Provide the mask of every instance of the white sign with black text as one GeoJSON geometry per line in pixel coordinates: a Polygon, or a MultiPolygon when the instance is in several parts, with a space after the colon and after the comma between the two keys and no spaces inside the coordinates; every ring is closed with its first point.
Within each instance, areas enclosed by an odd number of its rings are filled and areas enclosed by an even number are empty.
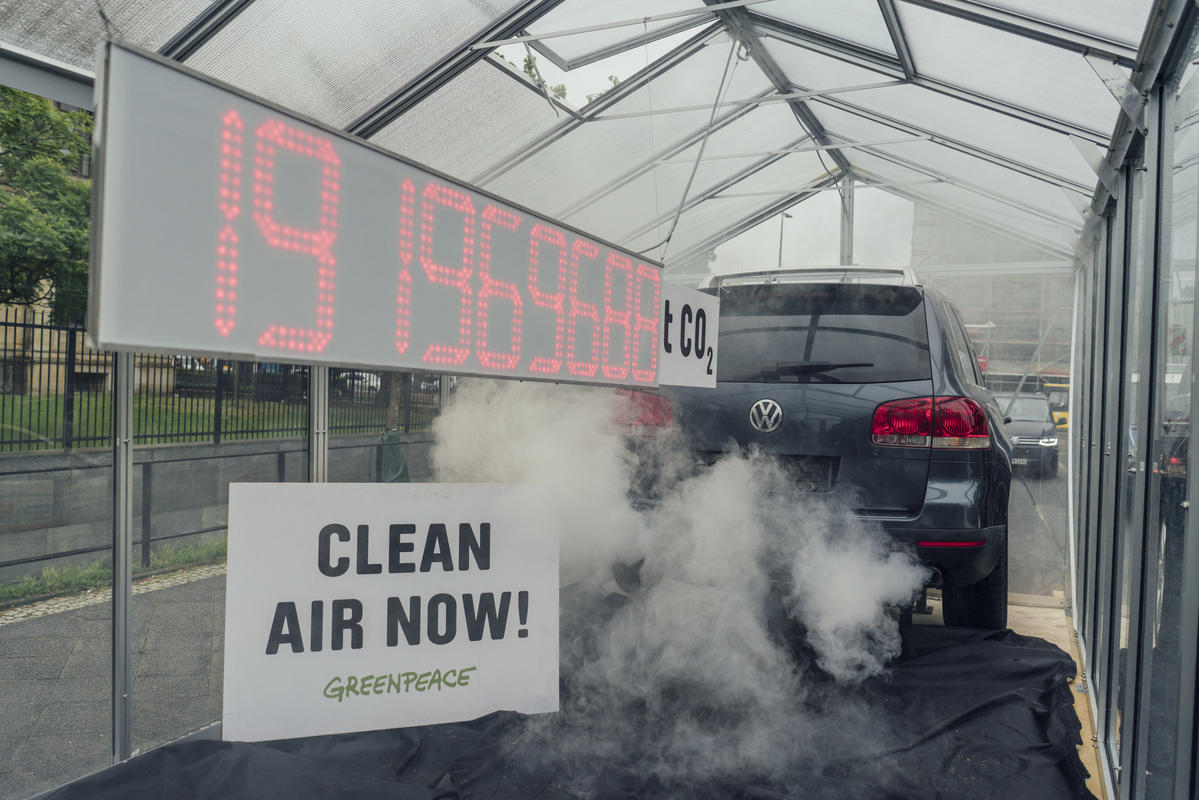
{"type": "Polygon", "coordinates": [[[684,286],[662,281],[662,327],[663,335],[659,356],[659,382],[663,385],[706,387],[712,388],[716,386],[717,348],[719,316],[719,301],[717,297],[684,286]]]}
{"type": "Polygon", "coordinates": [[[226,740],[256,741],[469,720],[500,709],[537,713],[558,711],[558,535],[531,487],[501,484],[254,484],[230,484],[225,644],[223,734],[226,740]]]}

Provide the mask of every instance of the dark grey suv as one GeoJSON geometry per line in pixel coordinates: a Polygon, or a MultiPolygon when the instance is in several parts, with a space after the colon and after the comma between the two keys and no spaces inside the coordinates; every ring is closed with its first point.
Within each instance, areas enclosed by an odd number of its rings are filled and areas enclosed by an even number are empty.
{"type": "Polygon", "coordinates": [[[1006,627],[1007,589],[1007,515],[1011,470],[1010,446],[997,403],[983,384],[976,359],[956,310],[938,293],[920,286],[859,282],[728,283],[710,290],[721,298],[717,388],[662,390],[674,405],[675,421],[709,463],[726,450],[752,447],[778,456],[802,490],[876,521],[896,539],[913,547],[941,583],[946,624],[993,628],[1006,627]]]}

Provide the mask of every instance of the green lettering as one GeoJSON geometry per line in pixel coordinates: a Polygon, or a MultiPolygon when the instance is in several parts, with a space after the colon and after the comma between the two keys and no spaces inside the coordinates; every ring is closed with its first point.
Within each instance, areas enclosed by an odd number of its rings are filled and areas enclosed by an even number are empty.
{"type": "Polygon", "coordinates": [[[403,672],[404,682],[404,688],[405,692],[409,691],[411,685],[418,677],[416,673],[412,672],[403,672]]]}
{"type": "Polygon", "coordinates": [[[470,677],[468,673],[475,671],[478,666],[472,666],[459,670],[458,675],[458,686],[463,687],[468,686],[470,677]]]}
{"type": "Polygon", "coordinates": [[[452,683],[450,679],[451,675],[456,676],[458,670],[452,669],[445,671],[443,678],[444,685],[453,688],[457,686],[456,679],[452,683]]]}
{"type": "Polygon", "coordinates": [[[344,689],[342,685],[340,676],[334,676],[325,686],[323,692],[324,696],[331,699],[335,699],[339,702],[343,701],[344,689]]]}
{"type": "Polygon", "coordinates": [[[428,685],[428,679],[431,673],[429,672],[423,672],[417,679],[415,688],[419,692],[425,691],[428,685]]]}
{"type": "Polygon", "coordinates": [[[379,675],[374,678],[373,693],[376,694],[382,694],[386,682],[387,676],[383,675],[379,675]]]}
{"type": "Polygon", "coordinates": [[[371,694],[371,685],[374,679],[374,674],[364,674],[359,679],[359,690],[361,695],[365,696],[371,694]]]}
{"type": "Polygon", "coordinates": [[[353,676],[347,676],[345,683],[345,693],[347,696],[352,693],[355,694],[359,694],[358,687],[358,679],[353,676]]]}
{"type": "Polygon", "coordinates": [[[395,673],[387,675],[388,685],[388,693],[396,692],[397,693],[401,691],[401,673],[395,673]]]}
{"type": "Polygon", "coordinates": [[[440,690],[442,687],[442,675],[439,669],[435,669],[432,673],[429,683],[429,688],[431,689],[435,687],[440,690]]]}

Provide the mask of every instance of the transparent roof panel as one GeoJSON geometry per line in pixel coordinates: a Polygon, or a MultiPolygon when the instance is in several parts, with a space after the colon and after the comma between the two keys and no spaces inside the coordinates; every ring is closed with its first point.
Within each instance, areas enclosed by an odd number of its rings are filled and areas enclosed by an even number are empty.
{"type": "MultiPolygon", "coordinates": [[[[535,50],[533,54],[536,71],[547,86],[552,88],[562,86],[565,90],[564,100],[576,108],[580,108],[656,60],[695,36],[699,31],[689,29],[656,40],[621,53],[566,70],[561,69],[551,60],[535,50]]],[[[496,47],[495,54],[524,73],[525,58],[530,54],[523,43],[496,47]]],[[[722,39],[722,35],[712,38],[713,44],[722,39]]]]}
{"type": "Polygon", "coordinates": [[[879,189],[920,203],[939,212],[966,217],[975,223],[1010,236],[1028,237],[1030,244],[1061,249],[1068,246],[1076,237],[1064,227],[1052,224],[977,194],[943,183],[937,182],[921,172],[897,165],[869,153],[855,153],[854,170],[864,182],[879,182],[886,184],[879,189]]]}
{"type": "Polygon", "coordinates": [[[1068,252],[1079,235],[1075,230],[1051,223],[1003,204],[948,184],[932,184],[907,187],[902,191],[916,198],[928,201],[930,206],[963,213],[979,221],[984,225],[992,225],[1002,231],[1006,230],[1026,236],[1032,245],[1053,246],[1068,252]]]}
{"type": "MultiPolygon", "coordinates": [[[[738,195],[746,191],[745,186],[756,186],[751,171],[770,169],[771,161],[791,157],[778,154],[764,156],[761,151],[778,150],[797,143],[795,136],[802,134],[797,126],[772,130],[773,140],[758,138],[752,141],[738,141],[734,135],[726,137],[725,149],[736,148],[727,153],[750,152],[754,154],[736,158],[716,157],[721,148],[710,141],[704,153],[704,159],[696,169],[694,162],[699,150],[697,143],[675,158],[659,165],[650,173],[603,196],[570,217],[568,221],[587,230],[612,225],[609,237],[621,241],[637,237],[651,229],[658,230],[662,239],[682,200],[690,180],[691,186],[686,198],[689,203],[731,183],[721,191],[721,195],[738,195]]],[[[817,158],[808,152],[808,162],[802,167],[812,174],[797,174],[793,179],[794,187],[805,184],[823,172],[816,164],[817,158]]],[[[789,192],[793,184],[788,184],[772,196],[752,195],[766,202],[789,192]]],[[[801,160],[790,162],[790,170],[801,169],[801,160]]]]}
{"type": "MultiPolygon", "coordinates": [[[[794,153],[742,180],[727,192],[698,204],[683,214],[667,249],[665,258],[669,258],[671,253],[680,254],[709,238],[719,240],[721,233],[789,194],[796,193],[825,176],[825,171],[814,153],[794,153]]],[[[662,237],[655,228],[624,242],[630,247],[638,251],[658,245],[662,237]]],[[[662,259],[662,251],[658,249],[649,254],[662,259]]]]}
{"type": "MultiPolygon", "coordinates": [[[[617,224],[617,230],[622,233],[659,216],[663,202],[672,210],[676,207],[701,147],[702,131],[696,130],[694,143],[678,152],[661,146],[657,152],[664,154],[656,166],[646,163],[641,165],[634,184],[625,176],[565,212],[569,221],[584,228],[609,217],[627,219],[627,223],[617,224]],[[642,177],[651,171],[655,174],[652,180],[642,177]]],[[[693,195],[765,158],[762,153],[795,144],[804,136],[787,106],[777,104],[757,108],[714,130],[703,149],[704,159],[696,173],[693,195]],[[754,154],[732,159],[746,153],[754,154]]]]}
{"type": "MultiPolygon", "coordinates": [[[[554,217],[569,209],[617,176],[653,157],[655,153],[707,126],[712,112],[701,108],[695,111],[586,122],[488,182],[486,188],[554,217]]],[[[731,45],[705,47],[646,86],[642,86],[612,105],[612,113],[648,112],[655,108],[713,104],[731,45]]],[[[727,96],[731,98],[751,97],[770,88],[769,81],[753,63],[734,61],[738,66],[732,70],[727,96]]]]}
{"type": "Polygon", "coordinates": [[[1119,111],[1117,102],[1082,55],[906,3],[898,3],[898,13],[920,74],[1059,119],[1066,120],[1106,136],[1112,131],[1119,111]]]}
{"type": "Polygon", "coordinates": [[[188,65],[263,97],[337,127],[343,127],[386,98],[514,4],[511,0],[460,0],[451,4],[435,0],[407,0],[403,3],[380,3],[375,0],[341,0],[335,4],[316,0],[257,0],[188,61],[188,65]]]}
{"type": "Polygon", "coordinates": [[[468,182],[493,164],[497,153],[510,152],[523,142],[550,129],[561,121],[545,97],[507,73],[505,67],[484,61],[470,68],[452,82],[374,136],[371,142],[406,157],[468,182]]]}
{"type": "MultiPolygon", "coordinates": [[[[528,33],[534,36],[580,28],[644,18],[673,12],[693,10],[702,6],[702,0],[606,0],[600,4],[583,0],[567,0],[529,26],[528,33]]],[[[542,42],[569,63],[604,50],[660,32],[676,29],[684,25],[708,24],[714,21],[714,14],[707,13],[686,17],[678,17],[548,39],[542,42]]]]}
{"type": "MultiPolygon", "coordinates": [[[[894,156],[896,160],[915,164],[995,195],[1003,196],[1039,209],[1046,213],[1061,217],[1072,224],[1081,223],[1077,211],[1060,188],[957,151],[926,141],[893,146],[878,146],[875,151],[894,156]]],[[[853,151],[848,156],[852,162],[857,151],[853,151]]]]}
{"type": "MultiPolygon", "coordinates": [[[[76,0],[0,0],[0,40],[81,68],[95,71],[95,46],[105,35],[105,27],[95,2],[76,0]]],[[[154,50],[160,48],[210,4],[212,0],[118,0],[104,2],[103,8],[113,27],[113,33],[126,41],[154,50]]]]}
{"type": "Polygon", "coordinates": [[[1043,0],[989,0],[991,5],[1076,30],[1105,38],[1134,47],[1138,45],[1141,33],[1146,25],[1153,0],[1056,0],[1052,3],[1047,3],[1043,0]]]}
{"type": "Polygon", "coordinates": [[[784,72],[791,83],[809,90],[820,90],[874,84],[888,80],[892,76],[856,66],[844,61],[801,47],[769,38],[768,32],[764,31],[763,44],[767,52],[784,72]]]}
{"type": "Polygon", "coordinates": [[[796,26],[821,33],[878,51],[894,57],[896,52],[876,0],[837,0],[837,2],[769,3],[751,7],[754,13],[765,18],[780,20],[796,26]]]}
{"type": "Polygon", "coordinates": [[[819,118],[826,106],[877,112],[889,118],[903,120],[937,134],[969,144],[1087,187],[1093,187],[1097,180],[1087,163],[1067,136],[992,110],[969,104],[917,86],[908,85],[858,92],[848,95],[813,101],[812,107],[819,118]]]}

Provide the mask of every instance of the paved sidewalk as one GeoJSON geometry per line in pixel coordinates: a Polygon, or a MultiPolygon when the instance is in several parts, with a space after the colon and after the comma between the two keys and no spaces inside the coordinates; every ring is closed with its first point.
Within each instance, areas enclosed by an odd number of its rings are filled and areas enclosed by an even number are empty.
{"type": "MultiPolygon", "coordinates": [[[[111,622],[110,593],[106,590],[24,606],[0,613],[0,765],[0,800],[23,799],[109,765],[111,748],[111,622]]],[[[209,566],[156,577],[135,583],[132,607],[133,747],[143,749],[163,743],[219,719],[223,678],[224,568],[209,566]]]]}

